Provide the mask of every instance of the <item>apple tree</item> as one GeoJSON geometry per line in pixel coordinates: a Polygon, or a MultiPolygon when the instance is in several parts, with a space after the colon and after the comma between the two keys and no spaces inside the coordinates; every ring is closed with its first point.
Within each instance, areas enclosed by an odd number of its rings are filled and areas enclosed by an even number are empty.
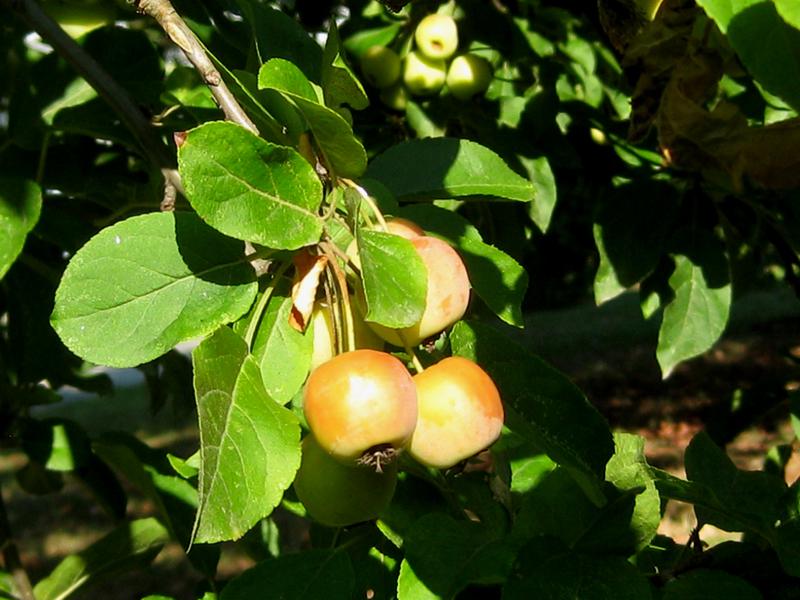
{"type": "MultiPolygon", "coordinates": [[[[794,0],[600,0],[597,7],[567,0],[348,0],[267,2],[263,0],[0,0],[0,424],[3,446],[23,451],[27,460],[14,475],[26,494],[57,494],[65,477],[82,482],[117,525],[102,538],[62,561],[43,577],[30,576],[15,544],[15,524],[0,495],[1,591],[7,597],[44,600],[92,594],[104,577],[148,565],[168,542],[177,542],[198,575],[195,598],[579,598],[789,597],[800,576],[800,494],[782,475],[788,451],[772,470],[740,471],[711,434],[698,433],[685,452],[685,480],[647,464],[643,437],[615,431],[579,388],[524,343],[525,314],[532,309],[638,293],[643,318],[660,323],[655,354],[664,377],[717,343],[740,296],[772,283],[800,291],[800,120],[800,13],[794,0]],[[200,435],[194,455],[172,455],[128,434],[91,435],[73,420],[38,418],[36,406],[59,402],[66,387],[107,394],[111,380],[90,366],[142,369],[156,410],[167,396],[192,402],[200,435]],[[699,525],[687,545],[658,533],[668,499],[693,504],[699,525]],[[216,575],[222,544],[245,541],[260,549],[257,564],[226,581],[216,575]],[[703,547],[703,524],[743,534],[742,541],[703,547]],[[125,517],[131,486],[154,507],[148,518],[125,517]],[[302,551],[283,528],[288,519],[303,523],[302,551]]],[[[154,590],[130,590],[137,599],[154,590]]]]}

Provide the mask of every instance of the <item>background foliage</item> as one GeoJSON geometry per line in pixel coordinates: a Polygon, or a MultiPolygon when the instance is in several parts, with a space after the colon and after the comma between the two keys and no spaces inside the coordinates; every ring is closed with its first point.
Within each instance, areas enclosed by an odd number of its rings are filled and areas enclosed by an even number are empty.
{"type": "MultiPolygon", "coordinates": [[[[654,352],[665,379],[681,363],[710,349],[722,335],[738,302],[753,290],[785,286],[800,294],[800,169],[800,14],[793,0],[664,0],[650,20],[644,3],[601,0],[598,6],[564,0],[414,2],[393,11],[377,2],[174,1],[175,14],[158,1],[2,0],[0,67],[0,427],[4,446],[23,449],[28,460],[15,477],[29,494],[57,493],[64,478],[80,479],[117,524],[104,538],[68,557],[46,576],[30,583],[13,545],[13,528],[0,501],[4,593],[26,598],[71,598],[110,574],[148,564],[170,539],[178,542],[203,580],[191,597],[379,598],[556,597],[606,598],[795,597],[800,568],[800,495],[782,471],[792,449],[776,449],[776,469],[739,471],[720,447],[726,437],[697,434],[686,451],[686,480],[647,465],[642,438],[613,430],[575,385],[520,342],[526,313],[591,300],[600,305],[627,293],[637,295],[642,319],[659,324],[654,352]],[[426,365],[449,353],[474,359],[493,376],[505,399],[507,429],[484,464],[438,473],[404,462],[395,499],[380,520],[333,532],[314,524],[301,552],[293,552],[285,523],[305,516],[290,487],[300,460],[301,389],[311,363],[310,338],[287,327],[291,260],[303,246],[345,249],[354,236],[360,241],[368,319],[393,327],[408,326],[420,315],[424,298],[410,248],[366,229],[360,188],[369,193],[382,213],[410,218],[459,250],[475,291],[469,318],[418,352],[426,365]],[[407,54],[416,22],[436,10],[456,16],[461,48],[487,58],[494,71],[486,94],[463,102],[447,94],[410,98],[403,112],[387,107],[361,77],[358,57],[376,43],[407,54]],[[196,407],[201,442],[197,453],[179,458],[126,435],[93,436],[71,420],[38,418],[37,407],[59,402],[66,387],[108,394],[111,380],[90,365],[139,368],[147,379],[155,412],[168,400],[196,407]],[[741,540],[704,549],[698,532],[686,546],[656,533],[669,498],[693,504],[699,523],[745,534],[741,540]],[[215,577],[221,542],[243,538],[259,563],[228,582],[215,577]],[[131,485],[152,502],[155,517],[126,519],[126,495],[131,485]],[[173,347],[202,337],[190,358],[173,347]]],[[[785,385],[777,402],[798,403],[785,385]]]]}

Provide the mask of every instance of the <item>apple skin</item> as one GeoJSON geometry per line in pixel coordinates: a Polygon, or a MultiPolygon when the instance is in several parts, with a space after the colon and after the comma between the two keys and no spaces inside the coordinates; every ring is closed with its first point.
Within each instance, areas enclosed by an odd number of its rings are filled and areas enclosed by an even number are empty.
{"type": "Polygon", "coordinates": [[[458,31],[456,23],[451,16],[440,14],[431,14],[422,19],[415,29],[415,40],[417,49],[426,57],[430,59],[446,60],[454,54],[458,46],[458,31]]]}
{"type": "Polygon", "coordinates": [[[362,72],[369,83],[373,86],[379,89],[389,88],[399,81],[401,73],[401,60],[398,54],[389,48],[377,45],[371,47],[361,56],[360,63],[362,72]]]}
{"type": "Polygon", "coordinates": [[[426,305],[420,321],[409,327],[397,330],[368,322],[369,327],[383,339],[392,344],[401,347],[406,345],[415,346],[425,339],[444,330],[462,318],[468,307],[470,296],[470,284],[465,265],[456,251],[445,242],[437,238],[426,236],[409,239],[421,258],[427,271],[426,305]]]}
{"type": "Polygon", "coordinates": [[[369,349],[361,349],[341,354],[317,367],[308,378],[304,394],[304,413],[309,426],[320,446],[335,459],[351,466],[384,450],[390,452],[389,461],[393,454],[407,446],[416,425],[417,413],[416,389],[413,380],[403,364],[398,359],[387,353],[369,349]]]}
{"type": "MultiPolygon", "coordinates": [[[[311,365],[312,371],[322,364],[333,358],[335,351],[335,343],[331,313],[326,304],[318,302],[313,309],[311,320],[314,338],[311,365]]],[[[378,350],[383,350],[384,342],[369,328],[363,319],[363,314],[356,303],[352,301],[353,322],[356,347],[378,350]]]]}
{"type": "Polygon", "coordinates": [[[489,62],[477,55],[468,53],[458,56],[452,60],[449,66],[446,79],[446,84],[451,95],[460,100],[467,100],[476,95],[485,92],[491,82],[492,76],[492,70],[489,62]]]}
{"type": "Polygon", "coordinates": [[[410,220],[398,217],[390,218],[386,223],[388,232],[402,237],[409,240],[425,236],[424,230],[417,224],[410,220]]]}
{"type": "Polygon", "coordinates": [[[379,97],[382,103],[389,108],[396,111],[405,111],[408,103],[408,92],[401,82],[398,81],[395,85],[381,90],[379,97]]]}
{"type": "Polygon", "coordinates": [[[403,70],[403,81],[409,93],[415,96],[428,96],[436,93],[444,86],[447,70],[445,61],[440,59],[430,59],[416,52],[409,52],[405,59],[403,70]]]}
{"type": "Polygon", "coordinates": [[[302,442],[302,460],[294,482],[294,491],[307,510],[309,516],[321,524],[333,527],[342,527],[377,518],[381,512],[387,508],[394,493],[397,477],[397,463],[387,465],[383,472],[379,473],[367,466],[348,467],[331,458],[319,445],[312,435],[307,435],[302,442]]]}
{"type": "Polygon", "coordinates": [[[504,419],[504,410],[498,390],[489,375],[477,364],[463,357],[448,357],[413,377],[417,387],[419,416],[408,453],[417,461],[430,467],[441,469],[449,468],[483,450],[496,441],[501,432],[504,419]]]}

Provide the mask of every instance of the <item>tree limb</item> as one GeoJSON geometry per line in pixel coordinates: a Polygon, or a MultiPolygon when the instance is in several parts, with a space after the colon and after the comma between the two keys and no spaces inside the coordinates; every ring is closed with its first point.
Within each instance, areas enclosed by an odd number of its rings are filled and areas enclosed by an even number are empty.
{"type": "Polygon", "coordinates": [[[222,79],[220,74],[206,53],[205,49],[192,31],[176,11],[169,0],[134,0],[137,10],[155,19],[173,42],[183,51],[187,58],[201,75],[224,114],[226,119],[244,127],[258,136],[258,129],[246,114],[222,79]]]}

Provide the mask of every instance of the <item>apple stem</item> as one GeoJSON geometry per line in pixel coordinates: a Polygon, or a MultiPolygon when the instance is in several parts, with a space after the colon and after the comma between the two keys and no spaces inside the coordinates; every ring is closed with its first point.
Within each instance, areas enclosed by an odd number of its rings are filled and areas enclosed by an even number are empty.
{"type": "Polygon", "coordinates": [[[388,231],[387,223],[383,215],[374,200],[365,189],[350,179],[345,178],[341,178],[341,181],[358,192],[362,199],[367,205],[376,218],[384,232],[388,231]]]}
{"type": "Polygon", "coordinates": [[[323,252],[328,258],[327,268],[333,273],[339,298],[338,306],[341,311],[344,322],[345,340],[343,351],[351,351],[356,348],[353,316],[352,311],[349,292],[344,274],[339,267],[338,260],[330,242],[320,242],[319,246],[323,252]]]}
{"type": "Polygon", "coordinates": [[[398,335],[400,339],[403,343],[404,349],[409,356],[411,360],[413,366],[416,373],[421,373],[424,371],[424,367],[422,364],[413,348],[406,342],[401,332],[397,331],[398,335]]]}
{"type": "Polygon", "coordinates": [[[292,263],[288,261],[281,264],[274,274],[269,284],[265,289],[254,310],[245,335],[245,340],[249,348],[252,349],[252,345],[256,332],[264,311],[273,293],[277,283],[292,263]]]}

